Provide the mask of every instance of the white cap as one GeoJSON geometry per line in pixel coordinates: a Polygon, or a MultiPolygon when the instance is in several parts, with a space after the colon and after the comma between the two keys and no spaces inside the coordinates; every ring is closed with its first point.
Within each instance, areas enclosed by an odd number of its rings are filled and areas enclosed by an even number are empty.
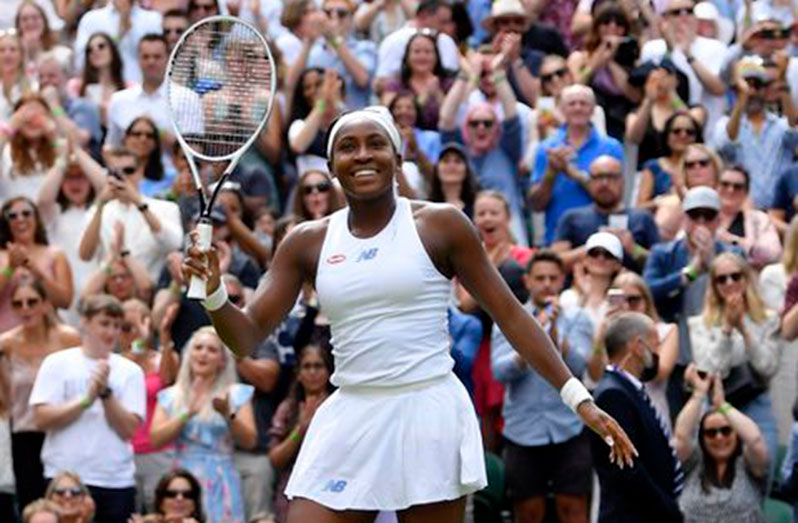
{"type": "Polygon", "coordinates": [[[734,35],[734,23],[726,17],[722,16],[716,6],[712,3],[708,1],[702,1],[695,5],[694,12],[695,17],[700,20],[707,20],[715,22],[717,32],[716,39],[726,44],[730,44],[734,35]]]}
{"type": "Polygon", "coordinates": [[[720,201],[717,191],[710,187],[706,186],[700,186],[690,189],[687,193],[683,201],[683,210],[686,212],[695,209],[703,208],[718,211],[720,210],[720,201]]]}
{"type": "Polygon", "coordinates": [[[528,20],[528,14],[520,0],[496,0],[491,7],[491,14],[482,20],[481,24],[485,29],[492,30],[493,24],[496,18],[511,16],[517,16],[528,20]]]}
{"type": "Polygon", "coordinates": [[[609,232],[598,232],[591,235],[585,244],[586,252],[590,252],[593,248],[601,248],[607,251],[619,261],[623,261],[623,247],[620,240],[616,235],[609,232]]]}

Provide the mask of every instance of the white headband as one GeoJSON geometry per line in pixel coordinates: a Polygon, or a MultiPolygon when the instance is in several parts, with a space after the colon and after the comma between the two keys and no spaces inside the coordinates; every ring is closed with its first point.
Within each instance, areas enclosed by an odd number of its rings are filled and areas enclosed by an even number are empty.
{"type": "Polygon", "coordinates": [[[327,146],[327,151],[328,159],[332,157],[333,145],[337,134],[344,125],[360,119],[372,121],[385,130],[393,145],[397,153],[401,152],[402,143],[399,131],[391,114],[386,107],[380,106],[370,106],[363,109],[348,113],[340,117],[329,131],[327,146]]]}

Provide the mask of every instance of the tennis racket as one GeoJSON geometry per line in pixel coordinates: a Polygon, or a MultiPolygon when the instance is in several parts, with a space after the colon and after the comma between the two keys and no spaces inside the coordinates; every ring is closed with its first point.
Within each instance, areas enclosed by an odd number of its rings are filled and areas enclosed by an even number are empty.
{"type": "MultiPolygon", "coordinates": [[[[214,16],[203,19],[191,26],[182,36],[171,53],[166,73],[166,86],[168,106],[175,136],[185,154],[199,195],[200,217],[197,227],[196,246],[204,252],[210,249],[213,230],[210,215],[219,190],[242,156],[259,135],[270,115],[276,90],[276,72],[271,52],[265,38],[251,25],[233,16],[214,16]],[[214,162],[230,161],[220,178],[215,181],[215,188],[209,197],[196,165],[196,159],[214,162]]],[[[188,290],[188,298],[203,300],[206,296],[206,281],[193,275],[188,290]]]]}

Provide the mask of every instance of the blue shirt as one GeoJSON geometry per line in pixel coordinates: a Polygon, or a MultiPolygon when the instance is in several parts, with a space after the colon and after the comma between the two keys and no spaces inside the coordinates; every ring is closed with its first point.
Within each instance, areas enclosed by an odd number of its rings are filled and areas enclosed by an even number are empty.
{"type": "Polygon", "coordinates": [[[353,78],[335,51],[322,39],[318,40],[311,49],[306,67],[335,68],[345,81],[346,89],[345,103],[348,109],[352,110],[362,108],[369,105],[371,90],[371,78],[376,70],[377,58],[377,48],[376,43],[368,40],[358,40],[349,35],[342,44],[347,47],[369,74],[369,84],[363,88],[357,86],[353,78]]]}
{"type": "Polygon", "coordinates": [[[452,338],[452,356],[455,362],[453,370],[473,398],[472,368],[477,356],[482,336],[483,330],[481,321],[475,316],[463,313],[450,306],[448,310],[449,324],[449,331],[452,338]]]}
{"type": "MultiPolygon", "coordinates": [[[[569,209],[592,204],[591,196],[575,181],[560,172],[555,180],[552,190],[551,197],[545,211],[545,245],[549,244],[554,240],[557,224],[561,216],[569,209]]],[[[600,135],[592,125],[588,138],[577,151],[572,163],[579,169],[589,174],[589,165],[598,157],[604,155],[609,155],[623,162],[623,147],[615,138],[600,135]]],[[[569,145],[565,124],[551,137],[542,142],[537,150],[532,177],[532,185],[537,184],[542,181],[548,162],[546,150],[569,145]]]]}
{"type": "Polygon", "coordinates": [[[773,209],[781,210],[786,213],[785,220],[788,224],[796,213],[796,207],[795,200],[798,195],[798,166],[793,166],[784,171],[778,178],[776,183],[776,187],[772,195],[772,199],[768,208],[773,209]]]}
{"type": "MultiPolygon", "coordinates": [[[[504,436],[516,444],[526,446],[539,446],[560,443],[578,435],[584,429],[580,418],[563,403],[557,390],[526,364],[519,365],[515,351],[500,330],[494,325],[491,343],[491,366],[495,378],[504,383],[506,388],[503,408],[504,436]]],[[[561,311],[556,321],[560,347],[565,340],[570,347],[564,361],[575,377],[583,374],[592,345],[593,329],[590,318],[582,308],[575,307],[561,311]]],[[[524,307],[534,315],[535,307],[530,300],[524,307]]],[[[547,332],[551,326],[543,325],[547,332]]]]}

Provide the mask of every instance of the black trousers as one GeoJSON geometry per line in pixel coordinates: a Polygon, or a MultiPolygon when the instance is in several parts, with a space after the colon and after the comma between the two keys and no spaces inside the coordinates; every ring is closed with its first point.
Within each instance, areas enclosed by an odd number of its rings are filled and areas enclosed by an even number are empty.
{"type": "Polygon", "coordinates": [[[135,510],[135,487],[116,489],[106,488],[87,485],[96,506],[95,523],[126,523],[135,510]]]}
{"type": "Polygon", "coordinates": [[[46,487],[41,456],[41,450],[44,442],[45,432],[19,432],[11,434],[12,454],[17,496],[20,513],[30,502],[43,497],[46,487]]]}

